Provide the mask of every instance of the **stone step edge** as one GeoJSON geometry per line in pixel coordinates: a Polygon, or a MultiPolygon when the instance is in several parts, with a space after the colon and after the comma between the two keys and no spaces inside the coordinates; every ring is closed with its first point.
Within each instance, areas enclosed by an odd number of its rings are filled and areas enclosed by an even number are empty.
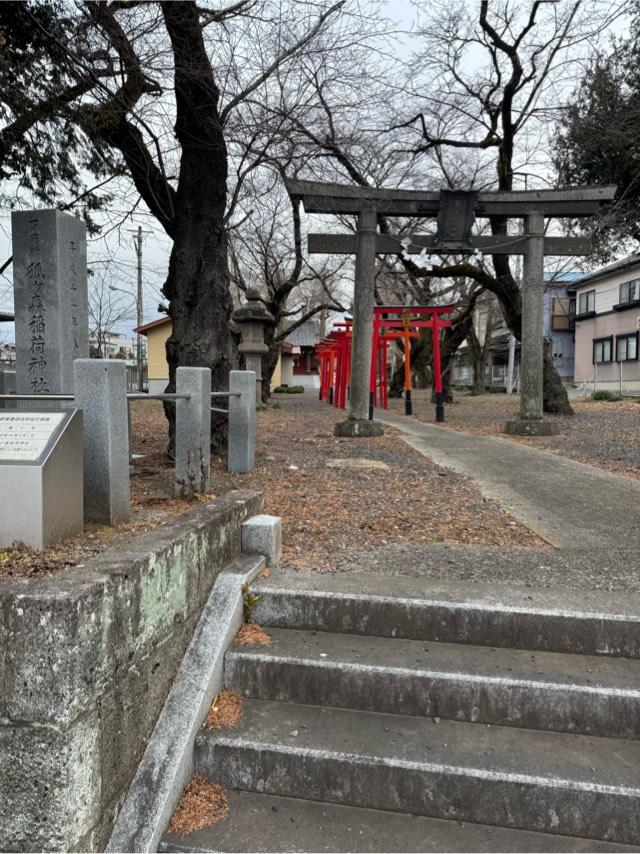
{"type": "Polygon", "coordinates": [[[617,657],[640,658],[640,615],[624,614],[613,611],[581,611],[559,608],[490,603],[479,600],[457,600],[345,592],[281,587],[261,584],[254,587],[259,599],[254,611],[256,621],[266,627],[295,628],[399,638],[524,649],[617,657]],[[391,608],[403,616],[413,630],[405,631],[388,618],[377,625],[371,618],[373,612],[391,608]],[[415,622],[407,617],[411,610],[432,617],[426,633],[420,633],[415,622]],[[629,636],[612,643],[606,630],[619,635],[626,630],[629,636]],[[549,631],[552,627],[570,633],[556,640],[549,631]],[[574,635],[586,630],[587,636],[580,645],[574,635]],[[313,607],[315,620],[312,624],[304,608],[313,607]],[[534,639],[525,631],[528,622],[537,635],[534,639]],[[335,608],[344,604],[346,613],[338,614],[335,608]],[[495,619],[502,614],[506,624],[501,626],[495,619]],[[482,633],[488,630],[494,632],[488,640],[482,633]],[[460,622],[461,617],[467,617],[466,625],[460,622]]]}
{"type": "Polygon", "coordinates": [[[241,556],[223,569],[216,579],[163,708],[114,825],[105,852],[155,852],[184,789],[193,773],[195,739],[215,696],[223,687],[224,654],[243,623],[243,603],[242,584],[252,582],[267,564],[263,556],[241,556]]]}
{"type": "MultiPolygon", "coordinates": [[[[332,763],[334,773],[348,773],[347,768],[356,766],[374,772],[384,766],[387,783],[389,770],[395,767],[398,771],[417,772],[430,778],[429,789],[447,784],[438,783],[438,779],[478,780],[477,785],[510,786],[517,788],[538,788],[548,792],[590,793],[629,800],[623,811],[618,807],[617,825],[623,824],[620,815],[627,815],[640,796],[640,789],[604,784],[591,785],[581,781],[511,772],[498,772],[487,769],[423,762],[414,762],[398,758],[392,759],[313,748],[274,744],[245,738],[217,737],[212,738],[223,753],[216,756],[216,774],[198,761],[198,750],[211,738],[211,734],[202,734],[196,740],[196,764],[198,773],[230,788],[283,797],[300,797],[306,800],[384,811],[385,807],[373,802],[370,795],[367,803],[358,800],[351,787],[348,801],[327,800],[327,792],[316,795],[311,791],[292,784],[283,790],[282,774],[260,774],[260,780],[253,789],[245,771],[240,782],[225,779],[225,753],[234,755],[231,763],[233,776],[250,755],[256,757],[258,766],[269,756],[286,757],[302,764],[304,770],[299,773],[306,780],[311,779],[316,771],[311,763],[324,762],[332,763]]],[[[488,816],[458,816],[417,813],[413,805],[405,814],[499,827],[505,830],[515,830],[574,838],[587,838],[614,844],[635,845],[637,841],[617,837],[612,840],[586,833],[577,827],[554,830],[547,828],[536,828],[523,824],[493,824],[488,816]]],[[[471,791],[468,798],[460,798],[466,803],[473,800],[471,791]]],[[[376,785],[367,784],[367,791],[376,790],[376,785]]],[[[524,800],[530,800],[530,793],[522,796],[524,800]]]]}
{"type": "MultiPolygon", "coordinates": [[[[183,837],[166,833],[158,849],[163,852],[190,852],[235,851],[256,850],[255,822],[259,821],[261,836],[259,847],[262,851],[276,851],[275,840],[279,851],[296,852],[307,850],[340,851],[345,852],[356,850],[352,843],[360,823],[373,836],[390,829],[386,836],[394,838],[406,827],[409,832],[409,841],[419,839],[423,842],[400,845],[394,850],[463,852],[564,851],[626,852],[640,850],[626,845],[508,828],[400,813],[298,798],[241,791],[229,791],[227,795],[229,803],[229,815],[223,822],[183,837]],[[324,842],[324,827],[337,828],[337,835],[345,840],[342,846],[319,847],[316,843],[318,833],[324,842]],[[228,843],[229,839],[235,842],[232,848],[228,843]]],[[[377,845],[376,851],[395,849],[377,845]]]]}
{"type": "Polygon", "coordinates": [[[636,709],[640,707],[640,689],[554,682],[543,678],[526,679],[506,674],[499,676],[434,668],[407,668],[331,659],[319,660],[311,657],[276,655],[266,651],[230,647],[225,660],[225,686],[250,698],[306,705],[323,705],[341,709],[413,716],[434,716],[456,721],[615,738],[635,739],[639,737],[636,709]],[[463,692],[458,712],[455,716],[447,707],[451,696],[445,696],[432,708],[428,701],[422,713],[402,707],[400,712],[394,703],[373,705],[366,700],[373,692],[365,688],[361,694],[351,693],[342,680],[351,674],[364,675],[370,690],[374,679],[388,677],[397,680],[423,680],[431,683],[429,693],[463,692]],[[339,696],[327,692],[323,697],[289,691],[265,691],[257,676],[251,680],[246,673],[261,668],[295,668],[302,680],[301,670],[307,668],[310,673],[333,672],[335,679],[340,679],[339,696]],[[533,697],[534,704],[527,714],[513,720],[496,719],[496,714],[501,704],[508,708],[516,697],[533,697]],[[482,714],[483,705],[474,693],[474,702],[478,707],[475,716],[460,714],[466,702],[471,703],[469,692],[489,692],[494,699],[490,707],[491,715],[482,714]],[[553,703],[557,697],[563,701],[556,716],[545,716],[545,707],[553,703]],[[505,694],[511,699],[501,699],[505,694]]]}

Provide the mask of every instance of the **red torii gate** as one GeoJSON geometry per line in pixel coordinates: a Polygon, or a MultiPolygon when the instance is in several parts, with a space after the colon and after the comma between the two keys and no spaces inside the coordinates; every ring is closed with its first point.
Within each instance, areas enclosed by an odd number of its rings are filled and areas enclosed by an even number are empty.
{"type": "MultiPolygon", "coordinates": [[[[374,306],[373,346],[374,354],[377,347],[377,337],[384,329],[402,330],[405,350],[405,414],[412,415],[410,371],[410,332],[425,328],[432,329],[434,389],[436,400],[436,422],[444,422],[444,398],[442,378],[440,343],[440,330],[451,326],[451,321],[444,319],[440,316],[451,314],[454,309],[454,305],[436,306],[397,306],[374,306]],[[389,319],[386,315],[393,315],[398,319],[389,319]],[[418,315],[412,319],[411,315],[418,315]]],[[[370,392],[369,420],[373,420],[373,409],[374,399],[370,392]]]]}
{"type": "MultiPolygon", "coordinates": [[[[405,358],[405,414],[412,415],[410,351],[410,339],[417,336],[420,329],[430,328],[432,332],[434,387],[436,399],[436,421],[444,422],[444,400],[441,365],[440,344],[440,330],[451,326],[451,321],[443,318],[453,311],[453,306],[397,306],[375,306],[374,311],[373,336],[371,354],[369,398],[369,420],[373,420],[374,408],[378,403],[386,410],[388,403],[388,343],[400,338],[404,340],[405,358]]],[[[315,347],[320,361],[320,400],[325,400],[337,407],[344,409],[347,402],[350,379],[352,332],[352,321],[348,319],[335,325],[331,333],[315,347]]]]}

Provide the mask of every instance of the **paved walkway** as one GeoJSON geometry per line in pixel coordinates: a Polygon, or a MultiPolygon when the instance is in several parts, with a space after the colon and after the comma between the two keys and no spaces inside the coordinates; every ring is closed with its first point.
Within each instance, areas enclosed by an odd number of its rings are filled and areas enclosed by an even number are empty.
{"type": "Polygon", "coordinates": [[[640,483],[555,454],[505,439],[474,436],[440,426],[427,425],[408,418],[378,411],[376,419],[402,431],[406,442],[436,463],[472,478],[485,496],[496,500],[516,518],[537,532],[552,545],[562,548],[640,550],[640,483]]]}

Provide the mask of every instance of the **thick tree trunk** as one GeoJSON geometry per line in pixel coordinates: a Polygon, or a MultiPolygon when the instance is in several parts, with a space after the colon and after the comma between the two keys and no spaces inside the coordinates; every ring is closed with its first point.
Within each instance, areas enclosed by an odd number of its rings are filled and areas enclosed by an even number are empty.
{"type": "MultiPolygon", "coordinates": [[[[190,210],[184,218],[178,216],[178,225],[170,259],[168,277],[164,287],[164,293],[170,301],[169,310],[173,325],[172,334],[165,345],[169,370],[169,382],[166,391],[174,391],[177,366],[209,367],[212,372],[212,390],[224,390],[228,388],[229,374],[232,364],[232,350],[229,323],[232,308],[228,285],[226,261],[226,237],[222,222],[225,202],[202,198],[198,189],[202,182],[193,182],[193,195],[188,203],[199,213],[194,216],[190,210]]],[[[212,447],[219,450],[224,445],[226,433],[226,417],[212,415],[212,447]]],[[[170,421],[170,444],[173,445],[174,430],[173,405],[167,411],[170,421]]]]}
{"type": "MultiPolygon", "coordinates": [[[[205,47],[195,4],[174,1],[161,4],[174,55],[175,73],[176,117],[175,132],[181,146],[180,173],[174,204],[173,244],[168,275],[163,291],[168,300],[173,329],[166,345],[169,374],[168,390],[174,390],[177,366],[209,367],[212,372],[212,388],[224,391],[228,386],[228,376],[232,363],[232,344],[229,324],[232,308],[229,290],[227,259],[227,239],[224,222],[227,193],[227,153],[218,108],[219,95],[205,47]]],[[[212,444],[218,448],[223,444],[226,431],[226,417],[212,418],[212,444]]],[[[172,447],[174,426],[172,417],[170,423],[170,443],[172,447]]]]}

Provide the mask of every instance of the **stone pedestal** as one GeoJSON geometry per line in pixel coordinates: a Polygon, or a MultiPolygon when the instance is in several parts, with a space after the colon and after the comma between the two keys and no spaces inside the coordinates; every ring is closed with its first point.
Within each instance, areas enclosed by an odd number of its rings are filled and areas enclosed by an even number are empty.
{"type": "Polygon", "coordinates": [[[36,549],[42,549],[80,533],[83,527],[83,472],[82,413],[75,410],[71,412],[0,412],[0,546],[7,548],[19,542],[36,549]]]}
{"type": "Polygon", "coordinates": [[[356,437],[361,438],[383,436],[383,429],[381,423],[367,419],[361,419],[349,418],[344,421],[336,423],[333,430],[335,437],[356,437]]]}
{"type": "Polygon", "coordinates": [[[295,384],[295,379],[293,369],[294,359],[292,353],[281,352],[281,375],[280,384],[283,386],[291,386],[295,384]]]}
{"type": "Polygon", "coordinates": [[[520,419],[507,422],[505,426],[505,433],[512,435],[516,435],[538,437],[557,435],[561,432],[557,423],[540,419],[520,419]]]}
{"type": "Polygon", "coordinates": [[[13,271],[14,283],[17,391],[21,394],[73,393],[73,363],[75,359],[89,357],[86,249],[86,225],[74,217],[56,210],[12,212],[13,271]]]}

